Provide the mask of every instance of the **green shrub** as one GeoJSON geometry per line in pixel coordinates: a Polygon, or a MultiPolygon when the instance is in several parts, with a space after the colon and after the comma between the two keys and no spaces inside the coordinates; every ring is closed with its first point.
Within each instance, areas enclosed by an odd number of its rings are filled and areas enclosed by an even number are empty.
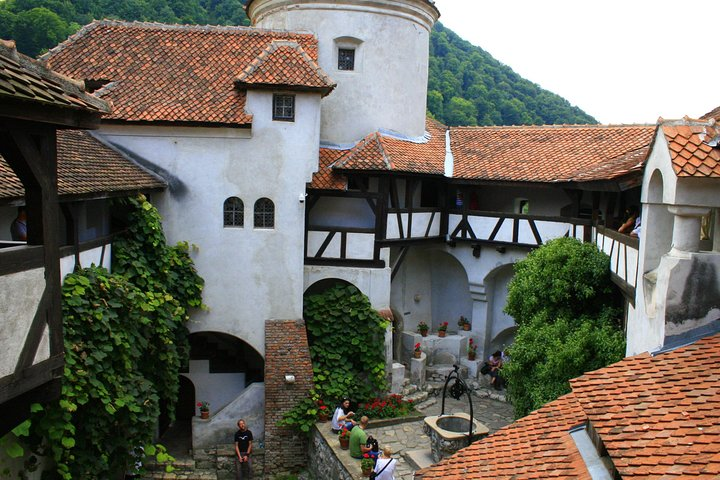
{"type": "Polygon", "coordinates": [[[610,275],[609,258],[593,245],[569,238],[554,240],[534,251],[515,266],[515,275],[509,285],[506,312],[514,317],[519,326],[513,345],[508,350],[510,360],[502,367],[502,376],[507,380],[516,418],[523,416],[570,391],[569,380],[622,359],[625,351],[625,341],[610,275]]]}

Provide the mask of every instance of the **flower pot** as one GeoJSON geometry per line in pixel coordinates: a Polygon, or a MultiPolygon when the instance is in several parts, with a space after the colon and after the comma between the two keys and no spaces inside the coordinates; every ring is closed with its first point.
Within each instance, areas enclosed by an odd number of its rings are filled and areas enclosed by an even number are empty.
{"type": "Polygon", "coordinates": [[[471,325],[469,324],[464,324],[463,326],[463,330],[466,331],[470,331],[470,329],[471,325]]]}
{"type": "Polygon", "coordinates": [[[471,352],[469,353],[468,354],[468,360],[473,361],[476,359],[476,353],[472,352],[471,352]]]}
{"type": "Polygon", "coordinates": [[[318,420],[321,422],[327,422],[329,419],[329,415],[325,413],[319,413],[318,416],[318,420]]]}
{"type": "Polygon", "coordinates": [[[438,331],[438,336],[441,337],[445,337],[446,335],[446,331],[438,331]]]}
{"type": "Polygon", "coordinates": [[[370,469],[362,469],[362,475],[365,477],[370,477],[371,473],[373,472],[373,468],[368,468],[370,469]]]}
{"type": "Polygon", "coordinates": [[[414,358],[421,358],[421,353],[423,352],[419,351],[414,351],[414,358]]]}
{"type": "Polygon", "coordinates": [[[344,437],[346,438],[339,438],[340,445],[341,449],[346,450],[350,449],[349,448],[349,437],[344,437]]]}
{"type": "Polygon", "coordinates": [[[201,420],[202,419],[208,419],[209,417],[209,411],[200,411],[201,420]]]}
{"type": "Polygon", "coordinates": [[[428,330],[421,330],[420,333],[422,337],[426,337],[428,333],[428,330]]]}

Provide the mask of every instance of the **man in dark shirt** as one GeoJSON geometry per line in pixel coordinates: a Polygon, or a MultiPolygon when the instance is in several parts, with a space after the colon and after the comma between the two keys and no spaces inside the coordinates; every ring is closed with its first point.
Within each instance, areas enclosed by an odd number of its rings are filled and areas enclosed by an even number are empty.
{"type": "Polygon", "coordinates": [[[252,450],[252,446],[253,436],[251,431],[247,428],[244,420],[240,419],[237,424],[239,430],[235,433],[234,438],[236,457],[236,479],[247,479],[251,478],[252,471],[250,458],[252,450]]]}

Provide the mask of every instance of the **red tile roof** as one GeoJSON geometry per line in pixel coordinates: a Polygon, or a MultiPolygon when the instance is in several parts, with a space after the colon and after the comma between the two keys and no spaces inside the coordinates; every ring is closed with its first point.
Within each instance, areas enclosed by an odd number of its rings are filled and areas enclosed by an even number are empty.
{"type": "MultiPolygon", "coordinates": [[[[245,111],[246,92],[237,88],[235,82],[239,75],[271,45],[274,40],[296,42],[313,62],[317,62],[317,39],[311,34],[300,34],[243,27],[230,27],[171,25],[103,20],[91,23],[44,56],[49,67],[71,76],[107,85],[97,91],[98,95],[113,102],[114,112],[104,118],[136,122],[167,122],[212,123],[233,126],[248,125],[253,117],[245,111]]],[[[298,77],[297,82],[317,79],[298,77]]],[[[269,64],[276,65],[280,59],[269,64]]]]}
{"type": "Polygon", "coordinates": [[[332,167],[337,160],[347,154],[350,150],[341,150],[325,148],[321,148],[319,158],[319,167],[318,172],[314,173],[309,188],[315,189],[332,190],[347,190],[347,176],[334,171],[332,167]]]}
{"type": "Polygon", "coordinates": [[[445,147],[446,143],[445,132],[447,127],[429,118],[426,123],[426,128],[430,139],[426,142],[420,143],[402,139],[380,132],[372,133],[350,150],[348,154],[335,164],[335,168],[351,170],[386,171],[440,175],[444,174],[445,147]]]}
{"type": "MultiPolygon", "coordinates": [[[[149,173],[84,131],[76,130],[59,130],[57,141],[58,163],[58,193],[62,197],[100,194],[104,196],[124,194],[164,188],[166,185],[164,181],[149,173]]],[[[9,199],[17,199],[24,197],[24,188],[4,159],[0,155],[0,198],[9,199]]]]}
{"type": "Polygon", "coordinates": [[[571,126],[479,127],[453,127],[450,131],[452,150],[454,158],[454,178],[530,182],[582,182],[617,178],[632,172],[640,172],[654,136],[655,126],[628,126],[575,125],[571,126]]]}
{"type": "Polygon", "coordinates": [[[720,121],[720,106],[719,106],[702,116],[701,119],[706,120],[715,119],[713,120],[720,121]]]}
{"type": "Polygon", "coordinates": [[[13,42],[0,40],[0,100],[5,99],[19,100],[42,104],[48,107],[57,107],[101,113],[107,112],[111,109],[107,103],[85,92],[83,84],[52,71],[37,61],[18,53],[13,42]]]}
{"type": "Polygon", "coordinates": [[[620,476],[625,479],[720,479],[720,333],[683,348],[653,356],[645,354],[629,358],[571,381],[573,392],[551,403],[435,465],[419,471],[422,480],[439,479],[515,479],[546,478],[573,479],[590,477],[569,433],[570,428],[588,421],[598,434],[620,476]]]}
{"type": "Polygon", "coordinates": [[[720,130],[713,120],[705,123],[693,122],[689,120],[678,122],[668,122],[662,125],[662,130],[668,143],[673,169],[678,177],[720,177],[720,130]]]}
{"type": "Polygon", "coordinates": [[[306,53],[297,42],[274,40],[266,48],[240,75],[236,81],[236,85],[244,87],[254,87],[258,88],[267,87],[276,88],[280,86],[287,88],[299,88],[303,90],[317,90],[325,97],[336,85],[319,67],[315,61],[306,53]]]}

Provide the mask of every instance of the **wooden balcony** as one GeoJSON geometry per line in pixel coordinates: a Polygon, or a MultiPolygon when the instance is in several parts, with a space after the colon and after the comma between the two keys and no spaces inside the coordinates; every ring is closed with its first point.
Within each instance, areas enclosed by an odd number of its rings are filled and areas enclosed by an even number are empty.
{"type": "Polygon", "coordinates": [[[379,255],[379,248],[375,248],[375,228],[339,227],[317,226],[309,225],[306,230],[305,259],[305,265],[324,265],[353,266],[373,268],[380,268],[385,266],[379,255]]]}
{"type": "Polygon", "coordinates": [[[611,260],[611,277],[614,283],[621,289],[628,299],[634,306],[638,273],[639,255],[639,238],[628,236],[611,229],[600,226],[596,226],[595,242],[598,248],[609,256],[611,260]]]}
{"type": "Polygon", "coordinates": [[[410,209],[389,209],[387,216],[386,233],[384,241],[395,241],[399,240],[412,241],[435,239],[444,236],[442,232],[442,219],[443,213],[440,209],[425,208],[410,209]]]}
{"type": "Polygon", "coordinates": [[[489,244],[535,248],[553,239],[563,237],[573,237],[585,242],[591,238],[592,230],[591,221],[587,219],[560,217],[538,216],[493,212],[469,211],[468,215],[464,216],[460,213],[450,213],[448,221],[449,239],[471,241],[477,244],[489,244]]]}
{"type": "MultiPolygon", "coordinates": [[[[30,246],[17,242],[1,242],[0,247],[0,320],[3,327],[0,331],[0,342],[3,346],[0,356],[0,404],[5,405],[7,414],[0,422],[0,430],[4,432],[21,422],[25,416],[30,403],[47,401],[58,396],[63,366],[62,329],[60,315],[59,288],[47,288],[46,277],[48,273],[45,264],[45,247],[41,245],[30,246]],[[52,346],[60,340],[60,346],[52,346]]],[[[74,270],[78,261],[83,267],[92,264],[110,266],[110,236],[74,246],[60,247],[60,279],[74,270]]]]}

